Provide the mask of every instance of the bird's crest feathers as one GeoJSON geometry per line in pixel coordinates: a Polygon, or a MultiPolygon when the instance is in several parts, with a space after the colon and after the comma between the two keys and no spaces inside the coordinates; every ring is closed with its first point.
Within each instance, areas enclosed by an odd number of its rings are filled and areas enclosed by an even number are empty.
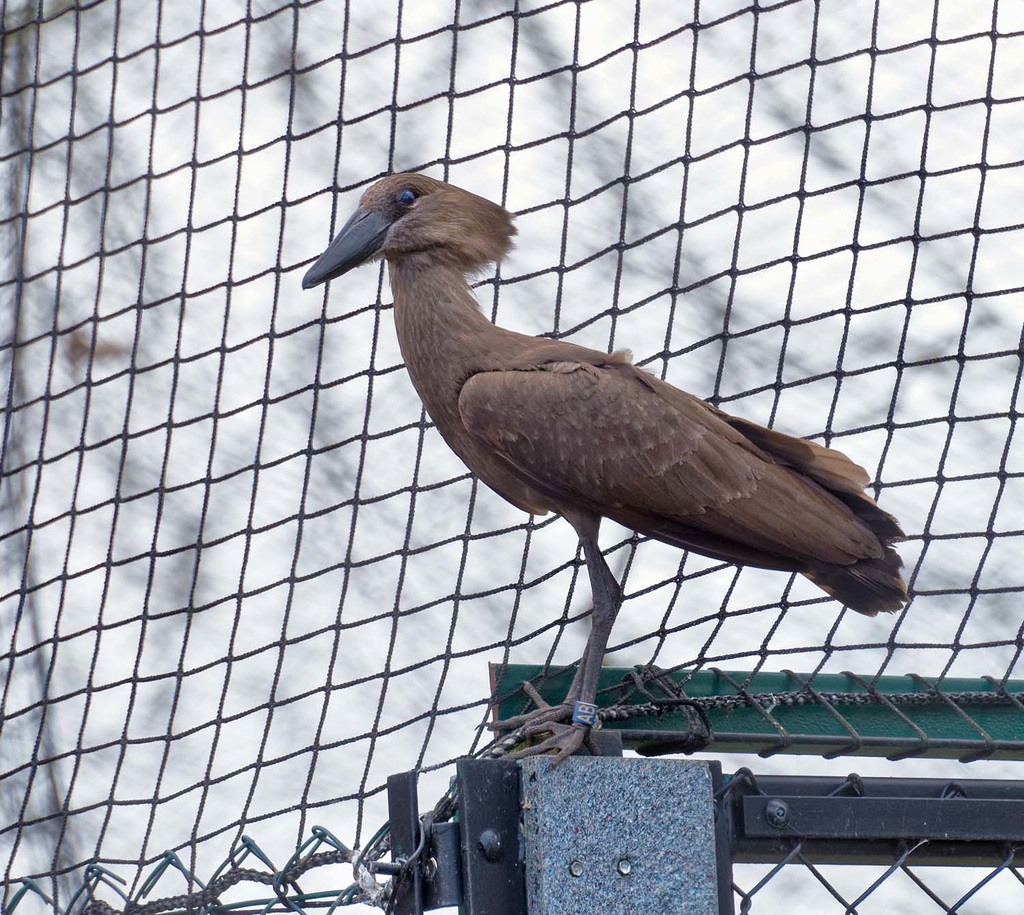
{"type": "Polygon", "coordinates": [[[362,208],[383,212],[392,224],[379,254],[391,262],[427,255],[433,263],[445,263],[467,273],[479,270],[491,262],[499,262],[511,249],[515,229],[512,215],[504,207],[464,190],[421,174],[400,172],[380,180],[365,191],[360,201],[362,208]],[[413,195],[413,201],[408,204],[409,196],[401,196],[407,191],[413,195]]]}

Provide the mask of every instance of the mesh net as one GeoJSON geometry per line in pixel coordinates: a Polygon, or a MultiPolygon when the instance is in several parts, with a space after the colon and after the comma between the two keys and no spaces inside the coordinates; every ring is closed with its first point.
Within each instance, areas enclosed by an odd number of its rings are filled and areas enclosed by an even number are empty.
{"type": "Polygon", "coordinates": [[[601,541],[627,595],[613,638],[614,663],[807,671],[921,675],[1020,677],[1024,467],[1019,419],[1024,277],[1024,16],[1018,4],[926,2],[592,2],[155,2],[10,0],[2,5],[0,367],[5,420],[0,463],[1,843],[7,880],[36,875],[57,905],[67,903],[73,874],[86,861],[118,866],[137,892],[145,865],[172,847],[197,875],[242,833],[255,833],[279,866],[319,818],[358,844],[385,814],[385,776],[420,767],[422,796],[445,790],[450,760],[480,746],[488,699],[487,662],[569,663],[583,652],[590,589],[564,522],[525,516],[473,481],[426,418],[401,365],[383,272],[366,267],[319,293],[300,294],[300,277],[369,183],[391,170],[427,170],[518,212],[518,250],[475,289],[485,311],[505,326],[603,349],[630,346],[638,363],[733,413],[838,447],[869,469],[880,504],[901,519],[912,604],[904,614],[873,620],[842,610],[801,578],[714,563],[605,525],[601,541]]]}

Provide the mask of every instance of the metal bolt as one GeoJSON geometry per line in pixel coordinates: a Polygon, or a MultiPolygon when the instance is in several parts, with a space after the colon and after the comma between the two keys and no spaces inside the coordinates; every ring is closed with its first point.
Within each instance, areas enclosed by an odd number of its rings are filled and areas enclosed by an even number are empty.
{"type": "Polygon", "coordinates": [[[495,830],[491,828],[487,828],[481,832],[478,842],[485,859],[492,862],[497,862],[502,858],[503,850],[503,843],[501,838],[495,830]]]}
{"type": "Polygon", "coordinates": [[[781,829],[788,825],[790,817],[790,812],[788,806],[785,801],[777,798],[773,798],[768,801],[765,807],[765,816],[769,825],[777,829],[781,829]]]}
{"type": "Polygon", "coordinates": [[[625,857],[621,857],[617,863],[617,870],[620,875],[625,876],[631,875],[632,867],[631,861],[625,857]]]}
{"type": "Polygon", "coordinates": [[[576,877],[582,876],[584,868],[583,869],[583,864],[579,859],[574,859],[569,866],[569,872],[571,876],[576,877]]]}

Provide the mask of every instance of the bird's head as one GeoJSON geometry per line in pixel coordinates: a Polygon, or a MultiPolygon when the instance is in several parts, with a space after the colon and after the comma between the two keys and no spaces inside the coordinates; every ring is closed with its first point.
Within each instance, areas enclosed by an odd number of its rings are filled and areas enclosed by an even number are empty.
{"type": "Polygon", "coordinates": [[[362,196],[358,207],[325,251],[304,276],[302,283],[304,290],[335,278],[357,266],[383,257],[393,263],[410,257],[425,256],[431,260],[467,272],[478,270],[489,262],[500,260],[510,250],[515,230],[510,213],[501,206],[447,183],[416,173],[401,173],[386,177],[369,187],[362,196]]]}

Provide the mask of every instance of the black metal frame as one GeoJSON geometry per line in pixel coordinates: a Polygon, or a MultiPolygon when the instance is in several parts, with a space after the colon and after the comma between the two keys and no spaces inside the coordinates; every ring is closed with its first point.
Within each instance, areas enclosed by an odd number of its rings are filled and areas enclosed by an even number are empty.
{"type": "Polygon", "coordinates": [[[767,863],[779,861],[791,851],[795,840],[800,842],[803,855],[818,864],[888,864],[902,856],[909,846],[923,842],[907,857],[907,864],[992,867],[1006,861],[1008,850],[1013,850],[1012,864],[1024,863],[1024,781],[887,778],[784,776],[756,776],[743,768],[724,780],[717,804],[719,819],[725,821],[734,863],[767,863]]]}
{"type": "MultiPolygon", "coordinates": [[[[710,762],[715,808],[720,915],[734,915],[733,864],[799,862],[817,864],[986,866],[997,867],[1024,865],[1024,781],[846,777],[756,776],[747,768],[724,776],[719,763],[710,762]]],[[[518,764],[509,761],[465,759],[457,765],[458,822],[424,825],[416,811],[415,774],[405,773],[388,779],[394,859],[416,857],[396,888],[395,915],[416,915],[434,908],[458,904],[467,915],[519,915],[526,912],[523,853],[520,825],[521,796],[518,764]]]]}

